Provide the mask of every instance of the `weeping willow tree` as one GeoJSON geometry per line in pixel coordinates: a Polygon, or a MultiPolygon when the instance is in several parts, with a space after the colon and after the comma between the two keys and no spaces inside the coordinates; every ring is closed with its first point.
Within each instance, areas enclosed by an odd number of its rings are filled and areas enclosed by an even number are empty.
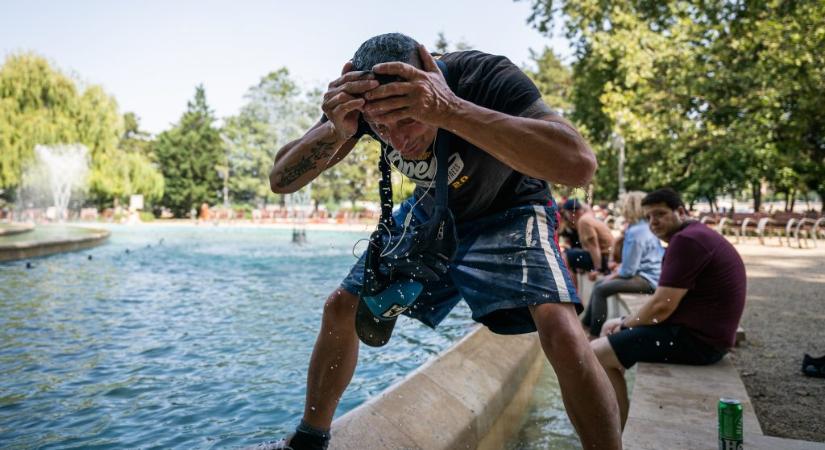
{"type": "Polygon", "coordinates": [[[131,194],[143,194],[150,198],[158,198],[163,191],[163,180],[159,172],[145,155],[126,151],[120,147],[124,129],[122,117],[119,113],[116,101],[98,85],[83,86],[54,67],[44,58],[32,53],[19,53],[8,56],[0,68],[0,181],[1,197],[11,201],[21,184],[25,168],[35,160],[35,145],[83,144],[89,149],[91,165],[86,185],[89,192],[89,200],[101,206],[110,205],[116,199],[124,200],[131,194]]]}

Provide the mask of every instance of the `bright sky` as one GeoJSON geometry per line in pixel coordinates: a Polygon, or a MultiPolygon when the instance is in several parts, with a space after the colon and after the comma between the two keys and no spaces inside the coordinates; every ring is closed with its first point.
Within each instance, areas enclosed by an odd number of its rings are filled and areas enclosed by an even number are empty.
{"type": "Polygon", "coordinates": [[[141,128],[157,134],[178,120],[198,83],[204,83],[209,104],[220,118],[238,113],[245,91],[267,73],[284,65],[304,87],[325,85],[335,77],[360,43],[373,35],[396,31],[408,34],[431,49],[440,30],[452,44],[462,39],[479,50],[507,56],[520,66],[530,63],[529,48],[538,51],[548,45],[567,60],[572,52],[564,38],[548,39],[526,24],[532,2],[505,0],[437,0],[391,1],[359,0],[351,2],[326,0],[142,1],[83,1],[3,0],[0,10],[0,50],[3,60],[10,53],[31,50],[48,58],[54,65],[86,82],[100,85],[117,99],[121,112],[134,111],[141,119],[141,128]]]}

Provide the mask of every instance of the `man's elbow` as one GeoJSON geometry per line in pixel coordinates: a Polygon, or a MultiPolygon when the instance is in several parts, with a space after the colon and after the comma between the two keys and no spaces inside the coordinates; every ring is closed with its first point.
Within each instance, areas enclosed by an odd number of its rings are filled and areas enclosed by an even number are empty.
{"type": "Polygon", "coordinates": [[[572,180],[571,186],[575,186],[577,187],[584,186],[590,183],[597,169],[598,165],[593,151],[586,145],[582,144],[582,149],[580,149],[577,162],[573,164],[574,170],[571,170],[570,173],[572,180]]]}
{"type": "Polygon", "coordinates": [[[674,302],[657,301],[653,305],[652,314],[652,318],[653,322],[657,324],[665,321],[674,311],[676,309],[672,306],[674,302]]]}
{"type": "Polygon", "coordinates": [[[280,194],[288,194],[292,193],[297,190],[288,185],[284,185],[282,177],[273,169],[269,177],[270,188],[273,193],[280,194]]]}

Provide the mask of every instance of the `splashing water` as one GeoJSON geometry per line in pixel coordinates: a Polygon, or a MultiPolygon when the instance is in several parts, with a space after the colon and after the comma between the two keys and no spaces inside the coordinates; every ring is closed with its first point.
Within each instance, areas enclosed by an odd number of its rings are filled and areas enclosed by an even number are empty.
{"type": "Polygon", "coordinates": [[[51,193],[52,205],[55,209],[55,220],[63,221],[68,218],[67,210],[73,190],[79,187],[85,182],[89,164],[87,147],[81,144],[57,145],[51,146],[37,145],[35,148],[36,164],[28,169],[27,184],[30,190],[48,189],[51,193]]]}

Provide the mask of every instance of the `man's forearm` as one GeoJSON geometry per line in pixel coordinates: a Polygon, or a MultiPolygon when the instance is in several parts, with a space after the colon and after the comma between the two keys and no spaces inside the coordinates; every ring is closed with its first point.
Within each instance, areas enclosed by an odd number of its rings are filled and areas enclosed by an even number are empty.
{"type": "Polygon", "coordinates": [[[512,116],[478,106],[461,99],[441,126],[487,152],[512,168],[524,174],[548,181],[573,186],[581,186],[589,182],[596,168],[595,156],[579,133],[561,118],[535,119],[512,116]]]}
{"type": "Polygon", "coordinates": [[[583,248],[590,254],[592,261],[594,269],[599,271],[603,271],[605,267],[602,267],[602,257],[600,248],[598,244],[595,240],[593,242],[586,240],[582,243],[583,248]]]}
{"type": "Polygon", "coordinates": [[[272,191],[276,193],[290,193],[296,191],[311,181],[327,168],[341,160],[354,147],[355,139],[341,141],[334,132],[331,122],[327,122],[314,127],[301,138],[286,145],[277,153],[270,177],[270,186],[272,191]]]}

